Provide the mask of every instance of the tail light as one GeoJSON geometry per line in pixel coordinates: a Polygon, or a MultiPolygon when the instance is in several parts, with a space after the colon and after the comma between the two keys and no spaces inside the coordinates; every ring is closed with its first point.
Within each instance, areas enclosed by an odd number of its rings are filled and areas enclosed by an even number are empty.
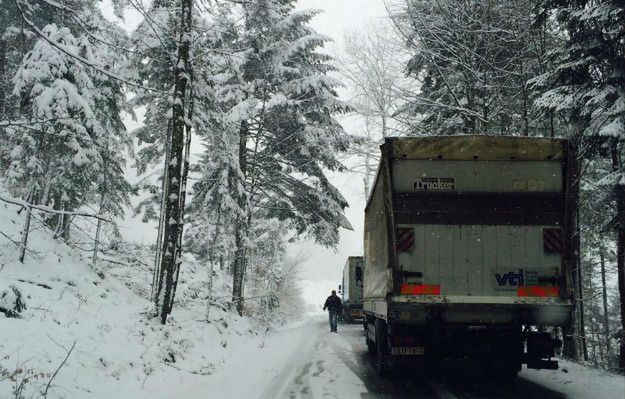
{"type": "Polygon", "coordinates": [[[519,286],[517,293],[519,297],[559,297],[559,287],[555,286],[519,286]]]}
{"type": "Polygon", "coordinates": [[[440,285],[433,285],[415,284],[405,283],[400,285],[400,294],[405,295],[441,295],[440,285]]]}

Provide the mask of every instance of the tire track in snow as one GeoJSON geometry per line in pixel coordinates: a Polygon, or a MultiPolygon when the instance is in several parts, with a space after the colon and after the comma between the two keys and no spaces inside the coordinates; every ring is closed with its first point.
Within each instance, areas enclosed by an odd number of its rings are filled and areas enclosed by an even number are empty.
{"type": "Polygon", "coordinates": [[[358,325],[340,325],[338,334],[327,333],[327,321],[313,320],[293,331],[294,339],[290,340],[288,349],[291,353],[283,366],[260,396],[261,399],[322,399],[329,398],[352,399],[403,399],[424,398],[447,399],[520,398],[565,399],[566,395],[558,392],[557,388],[539,384],[521,376],[513,383],[504,383],[482,370],[473,371],[468,369],[442,370],[431,370],[407,366],[384,377],[378,375],[375,366],[375,357],[367,353],[362,327],[358,325]]]}
{"type": "MultiPolygon", "coordinates": [[[[301,385],[305,377],[313,363],[310,361],[314,356],[319,346],[321,338],[323,335],[322,325],[315,320],[311,321],[297,328],[296,332],[299,336],[295,345],[291,348],[292,352],[288,358],[280,372],[274,377],[272,382],[262,392],[259,397],[261,399],[291,398],[292,385],[301,385]]],[[[300,390],[302,394],[307,394],[305,387],[300,390]]]]}

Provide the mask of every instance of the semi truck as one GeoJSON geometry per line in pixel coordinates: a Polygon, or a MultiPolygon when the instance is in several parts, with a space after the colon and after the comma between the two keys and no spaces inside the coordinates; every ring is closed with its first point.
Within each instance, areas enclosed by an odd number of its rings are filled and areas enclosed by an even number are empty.
{"type": "Polygon", "coordinates": [[[554,351],[563,343],[552,332],[570,325],[574,299],[570,271],[575,267],[579,244],[577,229],[578,164],[576,150],[570,142],[560,139],[467,135],[389,138],[381,145],[381,158],[373,186],[365,208],[364,235],[364,324],[368,351],[376,356],[376,367],[381,374],[397,365],[408,362],[442,366],[471,364],[491,368],[503,377],[513,379],[525,364],[534,369],[558,369],[554,351]]]}
{"type": "Polygon", "coordinates": [[[342,318],[345,322],[350,323],[363,320],[363,288],[364,266],[364,261],[362,256],[349,256],[343,270],[342,281],[339,287],[339,291],[343,305],[341,314],[342,318]]]}

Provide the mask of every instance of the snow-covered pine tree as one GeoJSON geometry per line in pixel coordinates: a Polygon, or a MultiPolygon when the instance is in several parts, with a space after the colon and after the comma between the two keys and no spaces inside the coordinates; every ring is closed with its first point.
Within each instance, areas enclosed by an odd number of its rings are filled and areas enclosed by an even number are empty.
{"type": "Polygon", "coordinates": [[[586,332],[591,334],[587,342],[590,359],[593,363],[606,369],[614,369],[617,363],[618,353],[614,349],[618,347],[612,344],[615,339],[613,331],[617,331],[621,320],[612,316],[618,305],[618,301],[608,300],[614,293],[608,283],[609,272],[614,274],[616,255],[611,222],[614,218],[613,181],[603,178],[611,173],[611,160],[604,156],[595,156],[586,160],[584,168],[585,172],[581,177],[580,192],[580,208],[582,236],[581,249],[582,265],[581,269],[584,282],[583,287],[587,301],[584,307],[588,328],[586,332]]]}
{"type": "Polygon", "coordinates": [[[246,19],[240,38],[242,62],[221,91],[227,101],[237,101],[230,109],[230,120],[236,123],[238,140],[238,167],[244,179],[240,183],[244,189],[237,199],[238,207],[244,211],[245,216],[237,221],[235,232],[236,249],[232,263],[233,279],[233,303],[240,314],[243,310],[243,282],[247,261],[247,250],[254,239],[251,235],[252,220],[257,217],[270,218],[289,221],[289,226],[298,234],[307,234],[323,245],[335,245],[338,240],[338,227],[351,227],[342,213],[347,203],[335,187],[330,184],[324,173],[324,168],[332,170],[340,169],[341,165],[336,156],[338,151],[346,148],[346,140],[342,128],[334,116],[349,109],[337,97],[335,89],[341,83],[327,75],[333,68],[330,57],[317,51],[329,39],[318,34],[308,25],[317,12],[313,11],[294,11],[294,0],[255,0],[241,4],[246,19]]]}
{"type": "MultiPolygon", "coordinates": [[[[8,97],[11,93],[10,86],[12,71],[17,63],[11,55],[16,52],[17,37],[19,36],[19,29],[16,23],[19,21],[17,9],[14,4],[6,4],[9,0],[0,0],[0,122],[6,122],[11,114],[10,110],[11,106],[7,104],[8,97]]],[[[0,160],[2,159],[0,154],[0,160]]]]}
{"type": "Polygon", "coordinates": [[[621,320],[619,368],[625,371],[625,167],[622,160],[625,140],[625,42],[623,38],[625,31],[625,6],[622,1],[612,0],[594,1],[560,1],[546,2],[543,17],[548,18],[554,14],[566,37],[562,45],[553,52],[560,62],[554,69],[535,79],[536,85],[547,89],[537,103],[540,107],[560,114],[568,123],[568,137],[580,146],[585,156],[605,156],[612,166],[601,181],[611,183],[614,217],[611,223],[615,233],[617,270],[620,299],[621,320]]]}
{"type": "Polygon", "coordinates": [[[535,0],[495,1],[480,2],[444,0],[440,1],[424,0],[406,0],[404,8],[394,15],[394,19],[405,37],[414,54],[408,65],[409,74],[421,83],[420,89],[404,108],[405,117],[414,121],[414,134],[466,134],[543,135],[550,125],[541,119],[532,105],[534,95],[525,83],[541,65],[541,61],[548,49],[544,45],[549,40],[538,40],[548,32],[543,25],[532,25],[535,0]]]}
{"type": "MultiPolygon", "coordinates": [[[[119,215],[128,198],[128,186],[123,176],[123,149],[130,143],[120,116],[123,99],[121,85],[76,59],[80,57],[96,65],[106,65],[114,70],[118,57],[108,45],[104,45],[97,39],[105,36],[111,41],[123,39],[120,31],[104,20],[90,2],[77,3],[85,8],[74,8],[76,16],[70,17],[54,6],[50,18],[67,23],[68,27],[51,23],[39,31],[40,36],[27,54],[13,79],[15,95],[20,97],[22,119],[44,121],[35,125],[19,124],[7,129],[7,139],[14,144],[7,174],[7,181],[14,192],[36,203],[49,204],[55,208],[70,211],[89,203],[103,203],[102,198],[108,197],[109,208],[119,215]],[[76,36],[71,29],[78,31],[76,36]]],[[[70,216],[56,217],[57,233],[68,237],[70,216]]]]}
{"type": "Polygon", "coordinates": [[[127,68],[129,74],[134,74],[136,80],[155,90],[134,89],[135,96],[128,103],[131,109],[145,108],[142,124],[134,133],[137,137],[139,146],[136,158],[136,167],[138,175],[144,175],[148,170],[152,173],[145,176],[138,188],[150,195],[140,202],[135,211],[143,214],[144,221],[158,219],[160,212],[162,185],[165,169],[157,167],[165,162],[168,132],[171,128],[171,110],[176,46],[175,31],[177,22],[173,13],[176,1],[157,0],[152,3],[149,9],[139,8],[147,17],[130,36],[131,55],[127,68]]]}
{"type": "MultiPolygon", "coordinates": [[[[146,106],[144,126],[138,133],[139,139],[147,142],[148,146],[139,151],[139,171],[143,172],[148,164],[164,161],[163,181],[156,263],[152,293],[156,311],[161,323],[165,324],[168,316],[172,310],[181,260],[186,192],[186,184],[189,168],[190,146],[194,104],[192,66],[194,54],[191,44],[202,33],[203,24],[196,24],[199,19],[194,16],[196,10],[192,0],[160,0],[152,2],[149,9],[143,9],[141,4],[134,4],[146,18],[133,34],[134,50],[133,65],[138,74],[138,79],[152,90],[138,89],[132,106],[146,106]]],[[[157,195],[158,189],[153,188],[151,192],[157,195]]]]}
{"type": "MultiPolygon", "coordinates": [[[[12,80],[19,68],[25,54],[32,48],[35,38],[34,33],[23,23],[21,13],[24,12],[31,20],[36,21],[43,26],[50,22],[51,9],[43,3],[20,10],[15,0],[0,0],[0,143],[8,138],[4,133],[4,126],[16,123],[17,119],[21,119],[19,123],[25,123],[24,119],[20,117],[20,97],[12,95],[13,87],[12,80]]],[[[5,142],[6,145],[0,145],[0,164],[4,167],[0,168],[0,176],[7,169],[10,157],[10,151],[12,146],[9,142],[5,142]]],[[[30,120],[31,126],[37,124],[30,120]]]]}
{"type": "Polygon", "coordinates": [[[194,115],[194,132],[201,140],[204,150],[194,168],[197,174],[188,211],[189,215],[188,245],[190,250],[212,268],[218,263],[220,268],[224,266],[225,261],[234,245],[233,241],[235,221],[244,216],[238,204],[237,198],[241,195],[242,181],[237,154],[238,150],[237,125],[228,119],[228,111],[236,102],[236,96],[228,99],[223,94],[219,99],[217,94],[222,85],[233,78],[232,66],[240,62],[236,53],[238,33],[232,4],[222,2],[211,9],[211,15],[206,15],[208,24],[205,35],[201,40],[202,51],[206,56],[196,58],[194,77],[196,78],[194,103],[197,110],[194,115]]]}

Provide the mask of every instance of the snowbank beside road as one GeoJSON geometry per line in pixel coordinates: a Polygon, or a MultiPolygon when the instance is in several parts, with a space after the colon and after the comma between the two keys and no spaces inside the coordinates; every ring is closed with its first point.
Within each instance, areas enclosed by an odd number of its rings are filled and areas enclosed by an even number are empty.
{"type": "MultiPolygon", "coordinates": [[[[146,298],[151,282],[151,253],[134,247],[113,249],[106,255],[109,261],[99,260],[97,270],[92,270],[91,251],[87,249],[88,243],[71,248],[53,237],[40,221],[33,220],[25,263],[18,262],[18,247],[5,237],[0,237],[0,293],[6,292],[2,305],[15,303],[16,295],[11,286],[16,288],[26,305],[17,318],[0,313],[0,398],[40,397],[47,389],[47,398],[184,398],[229,397],[233,384],[242,391],[253,393],[264,381],[254,381],[255,374],[249,365],[265,367],[273,352],[265,348],[267,340],[274,332],[275,323],[238,316],[226,310],[225,304],[230,295],[229,279],[225,272],[215,272],[210,323],[205,320],[207,270],[187,257],[182,268],[174,313],[168,325],[162,326],[157,319],[149,318],[146,311],[151,306],[146,298]],[[249,377],[236,381],[232,379],[247,364],[249,377]]],[[[14,241],[19,242],[25,211],[18,215],[16,206],[0,203],[0,230],[14,241]]]]}
{"type": "Polygon", "coordinates": [[[612,374],[600,371],[600,370],[578,364],[565,360],[559,359],[560,370],[538,370],[524,369],[520,374],[520,378],[537,383],[541,385],[554,387],[568,398],[579,398],[608,399],[621,398],[625,397],[625,377],[612,374]]]}

